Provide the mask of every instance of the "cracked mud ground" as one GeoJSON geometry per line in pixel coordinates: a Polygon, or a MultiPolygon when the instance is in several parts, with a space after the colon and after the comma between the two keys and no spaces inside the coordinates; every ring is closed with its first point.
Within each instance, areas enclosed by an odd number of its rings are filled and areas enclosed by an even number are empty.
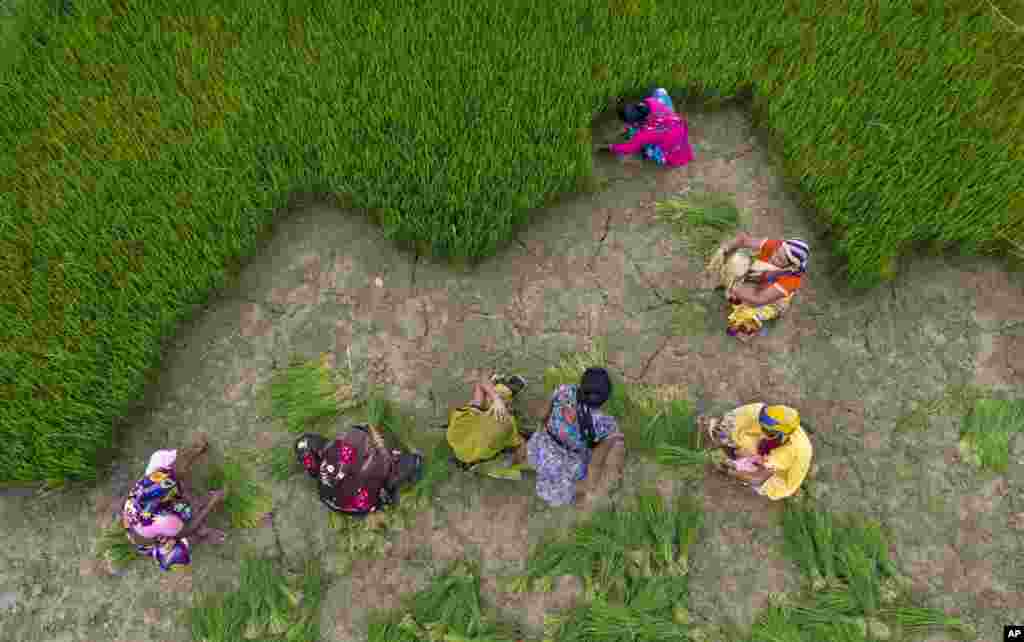
{"type": "MultiPolygon", "coordinates": [[[[182,444],[196,431],[207,431],[215,449],[273,446],[288,436],[256,403],[273,373],[294,354],[351,359],[432,431],[444,421],[448,407],[466,401],[469,383],[495,369],[513,369],[531,378],[524,405],[535,417],[543,409],[542,371],[564,351],[585,346],[594,337],[607,337],[611,363],[630,381],[681,386],[715,412],[759,399],[780,399],[800,409],[813,433],[816,467],[808,489],[832,508],[872,514],[892,528],[898,561],[933,605],[967,617],[989,641],[1006,622],[1024,622],[1024,574],[1021,570],[1024,503],[1019,499],[1024,441],[1013,443],[1010,470],[999,476],[977,474],[956,458],[957,418],[936,416],[926,427],[898,432],[897,423],[912,407],[962,383],[993,386],[999,394],[1018,396],[1024,387],[1024,298],[1019,278],[994,264],[932,257],[912,260],[893,283],[866,294],[851,294],[832,275],[833,261],[778,176],[777,165],[741,110],[689,115],[698,159],[685,169],[666,171],[600,156],[594,171],[612,181],[605,190],[542,211],[503,254],[471,271],[457,271],[393,249],[377,229],[355,214],[315,206],[293,213],[242,274],[237,286],[205,307],[176,336],[161,377],[132,417],[130,434],[111,478],[92,488],[40,495],[0,495],[0,640],[164,642],[190,639],[180,618],[194,591],[232,585],[244,549],[295,560],[312,551],[331,565],[338,545],[312,487],[301,477],[273,484],[274,524],[232,533],[226,546],[197,548],[191,571],[165,575],[143,562],[117,578],[91,555],[101,523],[154,449],[182,444]],[[654,200],[688,191],[728,192],[751,218],[754,235],[808,237],[813,253],[808,283],[787,319],[754,345],[738,344],[723,334],[724,305],[714,297],[706,330],[678,333],[676,299],[697,286],[700,265],[681,238],[654,217],[654,200]]],[[[486,595],[535,631],[545,611],[573,604],[581,589],[573,578],[562,578],[550,595],[502,593],[492,574],[519,569],[530,545],[547,527],[574,519],[576,511],[544,509],[531,495],[531,485],[455,476],[430,512],[397,539],[389,557],[362,562],[353,575],[333,574],[323,607],[324,639],[339,642],[359,635],[358,609],[381,604],[420,585],[444,561],[466,553],[483,559],[486,595]]],[[[630,456],[620,495],[654,480],[663,494],[699,493],[709,515],[693,559],[692,611],[697,620],[750,622],[771,591],[795,588],[797,571],[768,544],[779,534],[773,506],[713,477],[695,485],[662,476],[649,464],[630,456]]]]}

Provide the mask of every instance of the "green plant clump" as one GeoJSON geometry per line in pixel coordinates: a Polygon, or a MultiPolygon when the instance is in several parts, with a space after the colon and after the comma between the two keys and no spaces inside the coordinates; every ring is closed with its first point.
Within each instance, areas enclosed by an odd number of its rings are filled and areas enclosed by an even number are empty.
{"type": "Polygon", "coordinates": [[[320,563],[308,560],[301,574],[290,575],[283,572],[271,560],[251,558],[242,561],[239,589],[228,593],[213,591],[199,598],[188,614],[193,639],[202,642],[238,642],[242,640],[254,640],[258,642],[306,642],[319,639],[320,605],[324,584],[320,563]]]}
{"type": "Polygon", "coordinates": [[[1009,463],[1011,440],[1017,435],[1024,432],[1024,400],[978,399],[966,418],[962,429],[960,449],[966,460],[978,466],[1005,474],[1009,463]]]}

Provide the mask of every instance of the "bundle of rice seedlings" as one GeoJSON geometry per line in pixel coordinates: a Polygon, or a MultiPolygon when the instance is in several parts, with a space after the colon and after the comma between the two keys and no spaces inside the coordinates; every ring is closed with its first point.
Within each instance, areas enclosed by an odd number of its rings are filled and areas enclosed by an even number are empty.
{"type": "Polygon", "coordinates": [[[674,574],[680,576],[687,575],[689,570],[689,551],[703,525],[704,513],[699,504],[691,498],[681,496],[676,499],[673,513],[675,517],[678,546],[678,554],[673,566],[674,574]]]}
{"type": "Polygon", "coordinates": [[[550,390],[562,384],[574,384],[578,383],[584,371],[591,367],[608,368],[608,359],[606,343],[603,339],[596,339],[586,351],[575,351],[564,354],[556,365],[548,367],[545,371],[544,376],[545,388],[550,390]]]}
{"type": "Polygon", "coordinates": [[[282,444],[273,448],[262,458],[269,472],[270,477],[274,481],[286,481],[301,471],[301,467],[296,463],[294,452],[291,444],[282,444]]]}
{"type": "Polygon", "coordinates": [[[348,366],[331,369],[328,362],[328,356],[325,352],[319,359],[305,362],[293,361],[291,365],[276,376],[270,385],[271,408],[274,415],[284,420],[289,431],[302,432],[318,421],[335,417],[342,412],[359,406],[361,401],[353,386],[352,373],[348,366]]]}
{"type": "Polygon", "coordinates": [[[964,622],[961,618],[948,616],[940,610],[914,606],[901,606],[881,609],[878,614],[880,618],[899,626],[903,632],[913,635],[925,634],[943,630],[966,635],[972,634],[972,628],[964,622]]]}
{"type": "Polygon", "coordinates": [[[297,580],[296,590],[286,589],[287,596],[296,621],[289,629],[285,638],[285,642],[303,642],[320,639],[320,607],[323,596],[324,584],[322,567],[317,559],[306,560],[301,574],[297,580]]]}
{"type": "Polygon", "coordinates": [[[786,505],[782,514],[783,529],[784,533],[783,546],[784,550],[805,574],[809,579],[820,575],[816,548],[814,542],[811,525],[813,518],[812,512],[798,502],[791,502],[786,505]]]}
{"type": "Polygon", "coordinates": [[[656,454],[662,446],[692,448],[696,446],[696,433],[692,408],[689,402],[684,399],[677,399],[666,402],[655,402],[650,405],[653,411],[643,424],[637,443],[640,449],[656,454]]]}
{"type": "Polygon", "coordinates": [[[455,564],[433,579],[425,589],[405,599],[398,609],[389,613],[378,613],[371,620],[369,632],[369,642],[421,642],[425,641],[452,642],[513,642],[510,633],[492,615],[484,610],[479,592],[480,579],[476,566],[463,562],[455,564]]]}
{"type": "Polygon", "coordinates": [[[587,606],[587,616],[582,628],[590,641],[615,640],[631,640],[637,642],[669,642],[675,640],[682,642],[688,639],[686,627],[678,625],[671,619],[648,612],[643,612],[625,605],[612,603],[602,600],[598,600],[587,606]]]}
{"type": "Polygon", "coordinates": [[[102,532],[97,544],[97,556],[107,560],[116,565],[123,565],[141,558],[136,549],[135,545],[131,543],[124,528],[119,519],[114,519],[102,532]]]}
{"type": "Polygon", "coordinates": [[[983,467],[1002,473],[1006,471],[1009,461],[1010,442],[1014,435],[1024,431],[1024,400],[1016,401],[1009,401],[997,399],[978,399],[965,420],[961,436],[961,449],[966,455],[965,459],[972,462],[978,467],[983,467]]]}
{"type": "Polygon", "coordinates": [[[233,528],[251,528],[257,526],[263,518],[272,508],[272,499],[252,477],[238,459],[229,458],[219,466],[215,467],[208,482],[212,489],[222,489],[226,492],[221,509],[228,515],[233,528]]]}
{"type": "Polygon", "coordinates": [[[878,609],[880,601],[880,579],[877,573],[877,565],[865,550],[858,548],[850,547],[841,551],[839,558],[839,567],[848,584],[850,593],[853,597],[863,613],[874,613],[878,609]]]}
{"type": "Polygon", "coordinates": [[[758,616],[756,625],[752,628],[748,642],[805,642],[805,638],[797,624],[790,619],[788,611],[777,607],[769,607],[758,616]]]}
{"type": "Polygon", "coordinates": [[[740,227],[742,218],[739,210],[731,199],[722,194],[696,194],[683,198],[671,198],[656,203],[656,212],[660,220],[676,227],[691,241],[700,257],[705,260],[711,257],[718,245],[728,233],[740,227]]]}
{"type": "Polygon", "coordinates": [[[812,536],[817,553],[818,567],[827,582],[833,582],[836,576],[835,571],[835,559],[836,553],[833,538],[833,523],[831,515],[824,511],[814,511],[811,526],[813,532],[812,536]]]}
{"type": "Polygon", "coordinates": [[[656,459],[658,463],[663,465],[683,468],[692,467],[705,467],[706,465],[714,463],[712,452],[705,450],[696,450],[686,447],[663,444],[657,447],[656,452],[656,459]]]}
{"type": "Polygon", "coordinates": [[[201,599],[189,612],[191,626],[194,639],[221,642],[263,638],[267,636],[281,636],[290,632],[296,620],[288,596],[287,581],[271,560],[248,558],[242,564],[239,589],[229,593],[211,592],[201,599]]]}

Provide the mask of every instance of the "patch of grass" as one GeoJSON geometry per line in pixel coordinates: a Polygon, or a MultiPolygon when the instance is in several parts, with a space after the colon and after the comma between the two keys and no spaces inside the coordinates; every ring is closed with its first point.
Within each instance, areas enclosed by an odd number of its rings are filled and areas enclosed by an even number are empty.
{"type": "Polygon", "coordinates": [[[332,370],[328,363],[328,356],[325,352],[318,360],[304,361],[294,358],[290,366],[278,374],[271,383],[271,406],[273,415],[283,420],[288,430],[297,433],[314,430],[317,424],[325,420],[333,419],[343,412],[357,407],[364,402],[355,391],[352,372],[348,370],[348,366],[340,364],[332,370]]]}
{"type": "Polygon", "coordinates": [[[532,551],[527,563],[526,578],[535,584],[562,575],[576,575],[584,583],[587,599],[602,600],[648,609],[659,605],[665,609],[664,617],[671,619],[672,607],[685,604],[685,584],[680,584],[689,573],[689,550],[703,524],[703,514],[697,504],[688,498],[680,497],[673,506],[666,506],[661,497],[654,493],[643,493],[636,500],[636,505],[632,510],[608,509],[596,512],[586,521],[573,527],[566,535],[554,534],[532,551]],[[655,599],[659,595],[672,595],[672,600],[655,599]]]}
{"type": "Polygon", "coordinates": [[[428,587],[406,598],[400,608],[389,612],[379,612],[371,618],[368,635],[369,642],[513,642],[521,638],[515,628],[499,620],[493,612],[486,609],[481,599],[479,570],[475,565],[464,561],[455,564],[433,579],[428,587]]]}
{"type": "Polygon", "coordinates": [[[682,197],[670,198],[656,203],[656,211],[659,219],[675,226],[692,245],[695,255],[705,263],[723,240],[741,227],[743,223],[743,217],[732,199],[724,195],[711,193],[703,193],[682,197]]]}
{"type": "Polygon", "coordinates": [[[265,514],[272,509],[272,501],[268,493],[254,479],[251,472],[242,462],[240,456],[236,458],[229,458],[219,464],[214,466],[209,479],[209,487],[215,490],[224,489],[225,495],[221,509],[228,517],[233,528],[251,528],[257,526],[265,514]]]}
{"type": "Polygon", "coordinates": [[[935,398],[917,403],[912,410],[897,421],[895,431],[900,432],[910,432],[923,430],[928,427],[930,417],[943,415],[964,416],[971,410],[977,401],[985,397],[985,392],[981,388],[971,385],[949,387],[942,395],[935,398]]]}
{"type": "Polygon", "coordinates": [[[239,589],[228,593],[213,591],[198,599],[196,605],[189,609],[189,618],[193,639],[203,642],[237,642],[244,639],[268,642],[306,642],[319,639],[319,610],[324,586],[320,565],[315,561],[307,561],[302,573],[297,576],[288,576],[270,560],[251,558],[242,561],[239,589]]]}
{"type": "Polygon", "coordinates": [[[966,455],[966,459],[978,466],[1002,473],[1006,471],[1009,463],[1009,453],[1011,442],[1014,436],[1024,431],[1024,400],[978,399],[965,419],[961,435],[961,452],[966,455]]]}

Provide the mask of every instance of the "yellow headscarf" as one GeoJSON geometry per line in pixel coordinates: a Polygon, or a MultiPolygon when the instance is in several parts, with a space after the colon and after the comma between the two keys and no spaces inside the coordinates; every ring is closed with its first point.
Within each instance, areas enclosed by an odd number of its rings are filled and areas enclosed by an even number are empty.
{"type": "Polygon", "coordinates": [[[783,405],[765,405],[762,409],[759,416],[759,422],[764,428],[781,432],[788,435],[794,432],[800,425],[800,418],[798,412],[793,408],[783,405]]]}
{"type": "Polygon", "coordinates": [[[513,394],[510,388],[503,384],[494,385],[495,389],[505,402],[512,400],[513,394]]]}

